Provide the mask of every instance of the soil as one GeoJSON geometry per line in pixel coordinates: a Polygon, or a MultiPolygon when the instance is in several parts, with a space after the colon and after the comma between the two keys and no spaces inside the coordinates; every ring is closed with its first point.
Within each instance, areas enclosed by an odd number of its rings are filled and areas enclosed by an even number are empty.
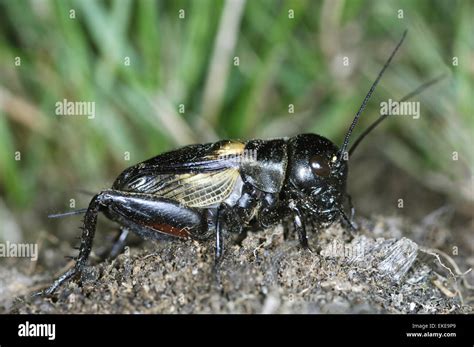
{"type": "MultiPolygon", "coordinates": [[[[359,221],[359,230],[354,236],[338,224],[310,235],[310,250],[301,249],[296,238],[284,240],[282,227],[250,234],[240,245],[227,245],[225,257],[217,273],[214,268],[214,241],[204,242],[173,240],[143,243],[139,246],[128,247],[116,259],[97,263],[87,268],[81,276],[63,286],[51,297],[32,297],[31,293],[47,285],[60,273],[57,265],[54,273],[47,269],[32,269],[30,265],[13,267],[6,264],[0,265],[0,311],[8,313],[440,313],[473,313],[472,273],[462,274],[458,267],[466,268],[466,257],[451,257],[441,251],[427,248],[403,236],[410,230],[414,236],[417,227],[408,225],[399,219],[375,217],[370,220],[359,221]]],[[[57,259],[62,250],[48,249],[42,257],[57,259]]]]}

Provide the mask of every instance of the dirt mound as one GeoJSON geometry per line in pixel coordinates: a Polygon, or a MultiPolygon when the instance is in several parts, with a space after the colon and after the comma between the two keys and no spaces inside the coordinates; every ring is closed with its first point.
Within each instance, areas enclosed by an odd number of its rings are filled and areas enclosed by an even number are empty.
{"type": "Polygon", "coordinates": [[[88,267],[81,277],[62,286],[53,298],[21,296],[12,302],[12,298],[48,281],[52,277],[23,275],[14,269],[2,268],[0,302],[6,311],[17,313],[472,313],[472,307],[463,299],[470,293],[463,280],[435,250],[424,249],[414,242],[401,236],[400,231],[384,222],[363,226],[354,238],[337,225],[310,236],[311,251],[301,249],[296,240],[284,240],[282,228],[251,234],[240,245],[227,245],[225,258],[220,268],[220,285],[213,267],[213,242],[175,241],[147,243],[141,248],[129,248],[116,259],[88,267]]]}

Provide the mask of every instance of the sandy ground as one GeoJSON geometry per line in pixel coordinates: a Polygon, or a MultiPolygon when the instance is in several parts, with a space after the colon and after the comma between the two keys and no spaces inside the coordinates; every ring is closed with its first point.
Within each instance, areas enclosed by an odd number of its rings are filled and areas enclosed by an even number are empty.
{"type": "MultiPolygon", "coordinates": [[[[225,258],[219,270],[221,287],[213,270],[213,241],[203,243],[175,240],[143,244],[139,247],[128,248],[114,260],[102,262],[87,268],[80,278],[68,283],[51,298],[39,297],[33,298],[26,294],[50,283],[53,273],[45,271],[29,273],[28,266],[20,267],[0,266],[0,311],[15,313],[443,313],[473,313],[473,292],[466,280],[472,279],[471,274],[458,277],[459,268],[443,255],[428,249],[402,236],[398,221],[383,219],[370,222],[362,222],[358,233],[353,237],[338,224],[310,236],[311,251],[301,249],[295,239],[284,240],[282,227],[251,234],[240,245],[227,245],[225,258]]],[[[56,254],[49,249],[50,256],[56,254]]]]}

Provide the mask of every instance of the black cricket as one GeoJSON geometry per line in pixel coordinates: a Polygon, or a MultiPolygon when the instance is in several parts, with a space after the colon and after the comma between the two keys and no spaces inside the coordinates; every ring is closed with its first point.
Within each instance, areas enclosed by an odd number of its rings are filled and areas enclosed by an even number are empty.
{"type": "Polygon", "coordinates": [[[110,189],[102,191],[93,197],[87,209],[51,216],[55,217],[85,212],[79,254],[74,265],[41,294],[50,295],[62,284],[81,272],[86,265],[92,246],[99,212],[121,225],[122,234],[112,249],[112,256],[117,255],[123,247],[128,231],[134,232],[144,239],[161,239],[163,234],[181,238],[205,240],[215,237],[215,252],[216,264],[222,258],[224,236],[232,234],[244,237],[247,231],[267,228],[283,222],[292,222],[302,247],[309,248],[305,226],[308,222],[320,227],[341,220],[353,228],[351,223],[353,210],[346,188],[348,169],[347,159],[362,139],[387,116],[382,116],[360,136],[348,153],[347,148],[352,131],[376,86],[406,36],[406,30],[372,85],[345,136],[343,144],[340,148],[324,137],[314,134],[302,134],[289,138],[266,140],[252,140],[245,142],[225,140],[214,143],[191,145],[159,155],[122,171],[110,189]],[[351,218],[347,217],[344,210],[347,203],[351,209],[351,218]]]}

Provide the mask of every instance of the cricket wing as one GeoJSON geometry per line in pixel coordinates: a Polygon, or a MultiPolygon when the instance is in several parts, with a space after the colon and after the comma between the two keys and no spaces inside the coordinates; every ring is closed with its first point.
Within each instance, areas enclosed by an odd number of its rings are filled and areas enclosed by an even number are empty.
{"type": "Polygon", "coordinates": [[[191,207],[209,207],[220,203],[227,199],[234,190],[237,181],[240,175],[238,158],[244,153],[244,143],[229,141],[221,141],[213,144],[188,146],[181,149],[163,154],[139,164],[126,170],[115,182],[113,188],[124,191],[153,194],[174,200],[191,207]]]}

